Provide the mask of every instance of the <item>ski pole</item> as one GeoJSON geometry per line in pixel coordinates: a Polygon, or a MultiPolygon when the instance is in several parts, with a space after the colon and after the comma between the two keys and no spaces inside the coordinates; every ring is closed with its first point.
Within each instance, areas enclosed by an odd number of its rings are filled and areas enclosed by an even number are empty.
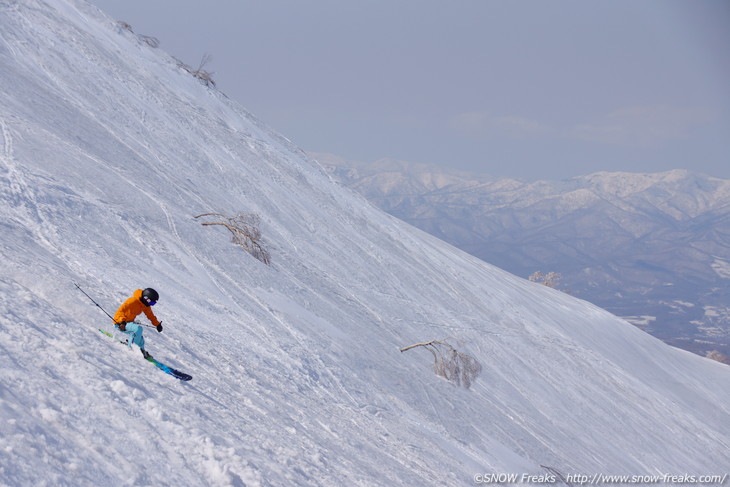
{"type": "Polygon", "coordinates": [[[74,283],[74,284],[78,290],[82,292],[89,300],[99,308],[116,324],[118,324],[110,314],[103,308],[76,283],[74,283]]]}
{"type": "MultiPolygon", "coordinates": [[[[144,323],[141,323],[137,321],[133,321],[130,323],[134,323],[138,325],[150,328],[154,328],[156,329],[157,327],[153,325],[149,325],[144,323]]],[[[159,322],[162,323],[162,321],[159,322]]]]}

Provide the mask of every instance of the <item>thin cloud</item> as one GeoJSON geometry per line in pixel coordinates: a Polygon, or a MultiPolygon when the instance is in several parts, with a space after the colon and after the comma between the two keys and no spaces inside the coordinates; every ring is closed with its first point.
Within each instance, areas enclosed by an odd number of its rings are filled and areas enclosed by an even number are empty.
{"type": "Polygon", "coordinates": [[[695,129],[715,120],[710,110],[698,107],[680,107],[668,105],[638,105],[619,109],[590,121],[562,127],[553,126],[534,119],[518,116],[496,116],[484,111],[465,112],[453,116],[449,121],[449,129],[461,135],[478,138],[508,138],[524,140],[545,139],[579,140],[611,145],[653,147],[668,141],[689,138],[695,129]]]}
{"type": "Polygon", "coordinates": [[[667,105],[643,105],[619,109],[597,120],[587,123],[580,124],[567,131],[566,136],[568,138],[608,144],[627,146],[655,146],[667,141],[688,138],[694,129],[712,121],[712,116],[709,110],[695,107],[679,107],[667,105]]]}
{"type": "Polygon", "coordinates": [[[506,137],[520,139],[541,137],[553,132],[550,127],[535,120],[518,116],[495,116],[485,112],[474,111],[461,113],[452,117],[449,122],[450,128],[461,135],[476,137],[506,137]]]}

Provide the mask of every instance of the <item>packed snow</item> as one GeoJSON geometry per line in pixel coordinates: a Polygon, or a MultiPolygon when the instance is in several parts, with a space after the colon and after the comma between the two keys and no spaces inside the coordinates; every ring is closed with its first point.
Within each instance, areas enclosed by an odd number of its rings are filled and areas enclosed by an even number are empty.
{"type": "Polygon", "coordinates": [[[711,266],[718,276],[725,279],[730,279],[730,264],[727,260],[716,257],[711,266]]]}
{"type": "Polygon", "coordinates": [[[2,288],[0,331],[0,486],[172,485],[297,486],[472,485],[512,472],[523,484],[538,480],[525,475],[725,475],[730,469],[730,367],[667,346],[601,309],[549,288],[512,276],[390,217],[331,180],[316,162],[224,95],[201,84],[160,49],[155,50],[84,0],[0,0],[0,125],[2,288]],[[194,376],[182,383],[97,331],[114,331],[108,318],[74,287],[77,283],[111,313],[137,288],[154,287],[162,295],[154,311],[165,327],[162,333],[146,328],[147,349],[158,359],[194,376]],[[433,374],[433,356],[421,347],[401,353],[400,347],[444,337],[480,362],[483,370],[468,390],[433,374]],[[257,214],[272,263],[267,266],[231,242],[225,228],[203,226],[193,217],[205,212],[257,214]]]}

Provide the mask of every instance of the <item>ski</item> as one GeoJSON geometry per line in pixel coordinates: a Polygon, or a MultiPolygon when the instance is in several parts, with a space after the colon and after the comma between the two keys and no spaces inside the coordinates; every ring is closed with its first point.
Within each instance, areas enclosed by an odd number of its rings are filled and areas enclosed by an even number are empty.
{"type": "MultiPolygon", "coordinates": [[[[150,356],[145,359],[149,362],[153,363],[157,368],[170,375],[182,381],[188,381],[192,379],[192,376],[168,366],[158,361],[154,357],[150,356]]],[[[99,329],[100,332],[108,337],[113,339],[124,345],[128,345],[128,342],[119,338],[108,332],[100,328],[99,329]]]]}
{"type": "Polygon", "coordinates": [[[120,339],[107,331],[104,330],[100,328],[98,330],[103,334],[110,338],[111,338],[117,341],[122,344],[127,345],[129,343],[125,340],[120,339]]]}
{"type": "Polygon", "coordinates": [[[177,370],[157,361],[154,357],[150,356],[145,359],[154,364],[158,368],[164,372],[182,381],[188,381],[192,379],[192,376],[177,370]]]}

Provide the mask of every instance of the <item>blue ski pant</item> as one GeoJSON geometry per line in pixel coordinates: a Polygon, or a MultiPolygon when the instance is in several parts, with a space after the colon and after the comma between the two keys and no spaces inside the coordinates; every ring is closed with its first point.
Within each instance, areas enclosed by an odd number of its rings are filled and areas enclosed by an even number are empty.
{"type": "Polygon", "coordinates": [[[137,324],[129,321],[126,325],[124,333],[129,336],[128,340],[128,344],[130,349],[134,343],[139,346],[139,348],[144,350],[143,326],[137,324]]]}

